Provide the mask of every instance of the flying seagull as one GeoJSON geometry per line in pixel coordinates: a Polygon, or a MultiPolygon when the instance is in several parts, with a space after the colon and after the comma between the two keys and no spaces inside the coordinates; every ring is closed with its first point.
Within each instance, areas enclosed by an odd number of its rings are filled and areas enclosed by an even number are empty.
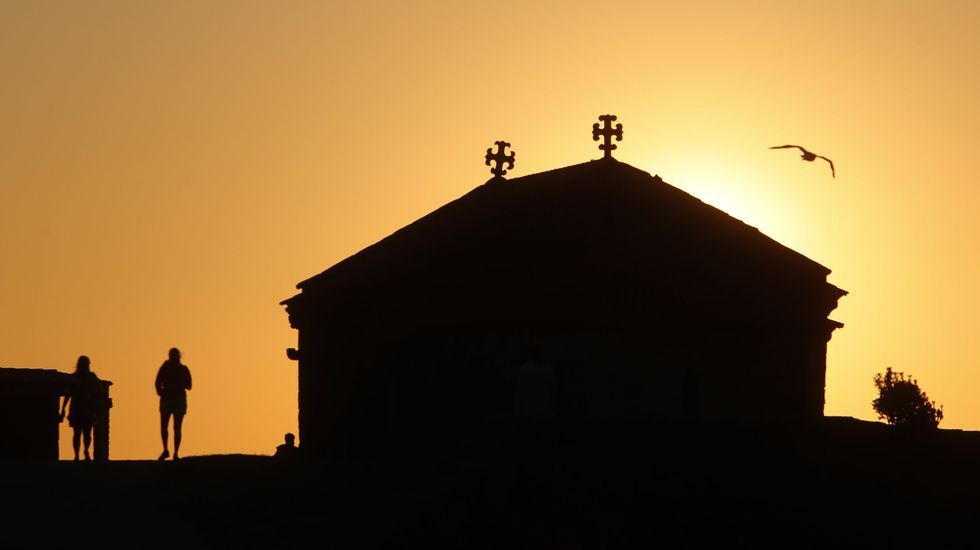
{"type": "Polygon", "coordinates": [[[830,164],[832,175],[835,178],[834,164],[829,158],[815,154],[798,145],[783,145],[779,146],[768,147],[772,149],[799,148],[802,153],[801,158],[806,161],[812,161],[818,158],[825,160],[830,164]]]}

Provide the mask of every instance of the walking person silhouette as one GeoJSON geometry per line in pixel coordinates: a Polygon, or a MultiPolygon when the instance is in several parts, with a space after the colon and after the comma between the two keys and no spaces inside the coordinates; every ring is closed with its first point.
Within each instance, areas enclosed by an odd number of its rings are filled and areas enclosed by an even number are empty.
{"type": "Polygon", "coordinates": [[[92,460],[89,451],[92,439],[93,428],[95,421],[99,379],[90,369],[90,359],[83,355],[78,358],[69,391],[64,397],[58,422],[64,421],[66,408],[69,408],[68,416],[69,424],[73,430],[72,442],[75,462],[79,460],[80,439],[84,439],[84,457],[86,461],[92,460]]]}
{"type": "Polygon", "coordinates": [[[155,384],[157,393],[160,397],[160,406],[161,434],[163,446],[163,451],[158,460],[166,460],[170,455],[168,444],[168,426],[171,415],[173,416],[174,438],[174,449],[173,460],[179,460],[179,449],[182,435],[181,431],[183,419],[187,409],[186,391],[191,389],[191,375],[188,367],[180,362],[180,351],[176,348],[170,348],[168,360],[163,363],[157,373],[155,384]]]}

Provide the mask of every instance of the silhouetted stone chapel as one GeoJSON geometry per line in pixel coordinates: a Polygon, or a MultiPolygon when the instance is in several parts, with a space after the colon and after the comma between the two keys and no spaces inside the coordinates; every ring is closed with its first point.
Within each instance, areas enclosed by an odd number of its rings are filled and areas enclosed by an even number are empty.
{"type": "Polygon", "coordinates": [[[610,126],[615,117],[603,116],[604,128],[594,124],[593,139],[604,138],[602,159],[507,180],[503,163],[513,166],[514,155],[505,156],[506,142],[487,152],[487,164],[494,162],[494,179],[298,285],[301,292],[285,301],[292,326],[298,330],[298,349],[289,350],[299,367],[299,426],[301,447],[315,452],[424,434],[460,438],[489,425],[548,419],[750,420],[777,417],[794,421],[823,415],[827,342],[841,324],[827,318],[845,292],[827,282],[827,268],[765,236],[756,229],[641,170],[612,159],[612,136],[622,139],[621,125],[610,126]]]}

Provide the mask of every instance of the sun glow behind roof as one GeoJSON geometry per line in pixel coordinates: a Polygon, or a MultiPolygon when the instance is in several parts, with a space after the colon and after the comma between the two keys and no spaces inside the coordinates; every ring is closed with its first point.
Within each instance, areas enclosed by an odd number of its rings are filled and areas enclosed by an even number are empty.
{"type": "Polygon", "coordinates": [[[775,174],[767,172],[754,165],[750,158],[743,158],[733,155],[708,155],[675,151],[671,154],[661,155],[653,162],[637,159],[640,168],[659,175],[667,183],[681,189],[705,203],[718,209],[746,224],[755,228],[767,236],[788,247],[819,262],[820,258],[814,257],[813,229],[797,210],[799,206],[791,187],[781,183],[775,174]]]}

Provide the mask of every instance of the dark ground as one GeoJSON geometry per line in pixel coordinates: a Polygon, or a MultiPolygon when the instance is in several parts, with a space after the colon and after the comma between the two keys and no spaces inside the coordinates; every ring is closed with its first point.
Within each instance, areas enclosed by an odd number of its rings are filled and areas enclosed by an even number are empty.
{"type": "Polygon", "coordinates": [[[189,457],[179,462],[117,461],[106,463],[0,463],[1,541],[26,541],[38,547],[84,544],[104,548],[410,547],[417,548],[609,548],[759,545],[787,547],[840,546],[974,546],[979,533],[975,528],[980,509],[980,433],[946,430],[909,434],[880,424],[829,418],[810,427],[711,425],[688,427],[622,423],[580,426],[560,436],[549,430],[526,428],[501,440],[471,441],[433,453],[407,448],[385,459],[353,459],[291,464],[264,457],[236,455],[189,457]]]}

